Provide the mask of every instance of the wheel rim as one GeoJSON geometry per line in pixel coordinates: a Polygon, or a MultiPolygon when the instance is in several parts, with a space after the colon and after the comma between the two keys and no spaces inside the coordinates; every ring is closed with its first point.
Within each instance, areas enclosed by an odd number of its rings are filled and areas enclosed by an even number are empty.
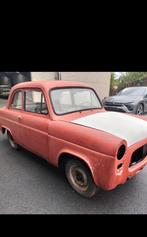
{"type": "Polygon", "coordinates": [[[82,168],[81,168],[77,166],[72,166],[69,171],[69,177],[72,183],[72,184],[74,187],[75,188],[79,191],[86,191],[88,187],[88,180],[87,176],[82,168]]]}
{"type": "Polygon", "coordinates": [[[138,106],[137,113],[139,115],[143,114],[143,105],[141,104],[138,106]]]}

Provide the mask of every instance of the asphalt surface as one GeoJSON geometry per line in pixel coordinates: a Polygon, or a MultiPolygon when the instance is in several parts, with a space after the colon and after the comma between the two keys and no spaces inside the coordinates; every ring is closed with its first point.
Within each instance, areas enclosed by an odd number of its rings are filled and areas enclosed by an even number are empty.
{"type": "MultiPolygon", "coordinates": [[[[147,214],[147,167],[142,170],[138,175],[134,177],[123,185],[118,186],[114,191],[106,191],[100,190],[94,198],[88,199],[83,198],[72,190],[68,184],[63,174],[57,169],[48,164],[47,162],[33,154],[23,149],[16,151],[9,146],[6,136],[0,135],[0,214],[147,214]]],[[[0,104],[2,105],[1,99],[0,104]]]]}

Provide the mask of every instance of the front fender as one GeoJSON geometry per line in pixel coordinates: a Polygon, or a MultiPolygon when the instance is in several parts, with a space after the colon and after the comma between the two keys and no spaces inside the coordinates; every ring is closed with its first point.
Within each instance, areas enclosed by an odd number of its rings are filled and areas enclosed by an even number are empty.
{"type": "Polygon", "coordinates": [[[66,154],[73,156],[74,156],[79,159],[86,163],[90,170],[93,178],[96,185],[102,187],[109,174],[110,173],[115,162],[115,158],[113,156],[109,156],[92,150],[86,148],[69,142],[53,137],[50,140],[50,148],[49,162],[53,164],[54,166],[58,167],[59,163],[60,157],[66,154]],[[107,169],[107,172],[103,171],[107,169]]]}

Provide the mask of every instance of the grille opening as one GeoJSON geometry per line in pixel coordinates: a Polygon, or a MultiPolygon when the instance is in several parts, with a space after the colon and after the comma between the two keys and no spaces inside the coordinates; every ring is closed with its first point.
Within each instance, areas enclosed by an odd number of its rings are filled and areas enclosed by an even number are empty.
{"type": "Polygon", "coordinates": [[[118,160],[122,159],[123,155],[124,156],[126,149],[125,145],[121,145],[119,149],[117,154],[117,158],[118,160]]]}
{"type": "Polygon", "coordinates": [[[135,107],[131,104],[127,104],[125,105],[128,109],[128,110],[132,111],[134,108],[135,107]]]}
{"type": "Polygon", "coordinates": [[[114,107],[112,106],[117,106],[122,107],[124,105],[122,104],[117,103],[105,102],[105,105],[111,106],[114,107]]]}
{"type": "Polygon", "coordinates": [[[113,107],[109,108],[111,107],[106,107],[104,108],[108,111],[114,111],[126,113],[125,112],[123,109],[116,107],[118,108],[113,107]]]}
{"type": "Polygon", "coordinates": [[[132,155],[131,160],[130,166],[132,166],[141,161],[147,156],[147,144],[139,148],[135,151],[134,151],[132,155]]]}
{"type": "Polygon", "coordinates": [[[120,169],[121,168],[123,164],[121,162],[117,167],[117,169],[120,169]]]}

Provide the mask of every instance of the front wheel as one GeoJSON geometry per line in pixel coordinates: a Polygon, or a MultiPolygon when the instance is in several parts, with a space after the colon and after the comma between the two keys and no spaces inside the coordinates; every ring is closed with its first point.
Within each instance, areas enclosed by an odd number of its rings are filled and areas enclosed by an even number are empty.
{"type": "Polygon", "coordinates": [[[18,148],[18,144],[16,144],[11,134],[9,133],[11,132],[7,132],[7,137],[10,145],[13,149],[17,150],[18,148]]]}
{"type": "Polygon", "coordinates": [[[94,182],[90,171],[86,165],[83,162],[75,160],[71,160],[67,161],[65,169],[67,179],[73,189],[78,193],[84,197],[89,198],[90,198],[95,195],[98,189],[94,182]]]}
{"type": "Polygon", "coordinates": [[[137,107],[136,112],[136,114],[141,115],[145,114],[144,113],[144,108],[143,104],[139,104],[137,107]]]}

